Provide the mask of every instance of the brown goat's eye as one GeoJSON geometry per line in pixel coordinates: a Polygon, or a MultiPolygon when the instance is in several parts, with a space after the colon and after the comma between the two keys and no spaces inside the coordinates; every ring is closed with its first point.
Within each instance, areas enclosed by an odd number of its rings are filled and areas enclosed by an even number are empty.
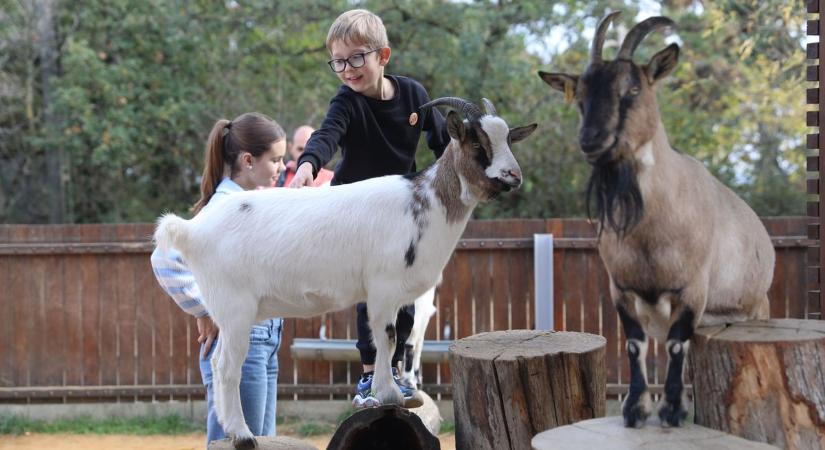
{"type": "Polygon", "coordinates": [[[640,87],[636,86],[634,86],[630,88],[629,93],[630,95],[635,96],[639,94],[640,92],[640,87]]]}

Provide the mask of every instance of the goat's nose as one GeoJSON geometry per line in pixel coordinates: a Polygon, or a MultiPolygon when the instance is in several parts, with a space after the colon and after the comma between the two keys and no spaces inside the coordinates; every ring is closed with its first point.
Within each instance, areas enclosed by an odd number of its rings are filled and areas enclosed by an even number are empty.
{"type": "Polygon", "coordinates": [[[585,127],[581,129],[579,139],[580,141],[580,145],[585,152],[596,150],[604,140],[606,133],[602,127],[585,127]]]}

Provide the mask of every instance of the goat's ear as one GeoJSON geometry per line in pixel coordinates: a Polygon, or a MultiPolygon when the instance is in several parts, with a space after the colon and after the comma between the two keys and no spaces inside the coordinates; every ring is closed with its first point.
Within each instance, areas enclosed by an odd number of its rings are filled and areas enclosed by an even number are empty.
{"type": "Polygon", "coordinates": [[[564,93],[569,92],[570,88],[574,93],[580,76],[563,73],[550,73],[539,71],[538,74],[542,80],[553,88],[564,93]]]}
{"type": "Polygon", "coordinates": [[[654,84],[669,74],[675,67],[678,61],[680,49],[675,42],[653,56],[650,61],[644,69],[651,84],[654,84]]]}
{"type": "Polygon", "coordinates": [[[460,142],[464,142],[466,133],[463,121],[458,113],[454,111],[450,111],[447,116],[447,127],[449,135],[454,139],[460,142]]]}
{"type": "Polygon", "coordinates": [[[509,131],[509,139],[511,143],[516,143],[526,138],[536,130],[538,124],[534,123],[529,125],[515,128],[511,128],[509,131]]]}

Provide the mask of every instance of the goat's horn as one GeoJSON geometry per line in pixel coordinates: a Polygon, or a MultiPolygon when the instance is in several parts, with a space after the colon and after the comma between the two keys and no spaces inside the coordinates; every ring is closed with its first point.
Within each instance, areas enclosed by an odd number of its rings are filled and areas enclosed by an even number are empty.
{"type": "Polygon", "coordinates": [[[591,58],[590,63],[592,64],[602,62],[602,50],[607,30],[613,19],[619,15],[622,11],[615,11],[602,18],[597,27],[597,30],[595,34],[591,49],[591,58]]]}
{"type": "Polygon", "coordinates": [[[497,112],[496,112],[495,108],[490,100],[486,98],[482,98],[482,103],[484,110],[488,115],[497,116],[497,112]]]}
{"type": "Polygon", "coordinates": [[[647,35],[653,31],[666,26],[673,26],[674,22],[669,18],[661,16],[651,17],[635,25],[628,33],[623,42],[620,50],[617,59],[632,60],[632,56],[636,48],[647,35]]]}
{"type": "Polygon", "coordinates": [[[472,121],[477,120],[483,115],[480,109],[476,105],[461,98],[455,97],[443,97],[431,101],[420,106],[418,110],[440,105],[447,105],[461,112],[468,120],[472,121]]]}

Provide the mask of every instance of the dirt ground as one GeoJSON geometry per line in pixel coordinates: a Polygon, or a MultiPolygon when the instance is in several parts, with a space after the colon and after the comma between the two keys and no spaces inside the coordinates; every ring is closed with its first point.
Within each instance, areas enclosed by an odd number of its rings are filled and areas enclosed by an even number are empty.
{"type": "MultiPolygon", "coordinates": [[[[112,449],[125,450],[201,450],[205,448],[205,434],[197,433],[188,435],[170,436],[100,435],[54,434],[31,434],[20,436],[12,436],[6,435],[0,436],[0,450],[108,450],[112,449]]],[[[310,443],[320,449],[325,449],[332,435],[320,435],[309,437],[292,436],[310,443]]],[[[439,436],[442,450],[455,450],[455,439],[453,434],[443,434],[439,436]]]]}

